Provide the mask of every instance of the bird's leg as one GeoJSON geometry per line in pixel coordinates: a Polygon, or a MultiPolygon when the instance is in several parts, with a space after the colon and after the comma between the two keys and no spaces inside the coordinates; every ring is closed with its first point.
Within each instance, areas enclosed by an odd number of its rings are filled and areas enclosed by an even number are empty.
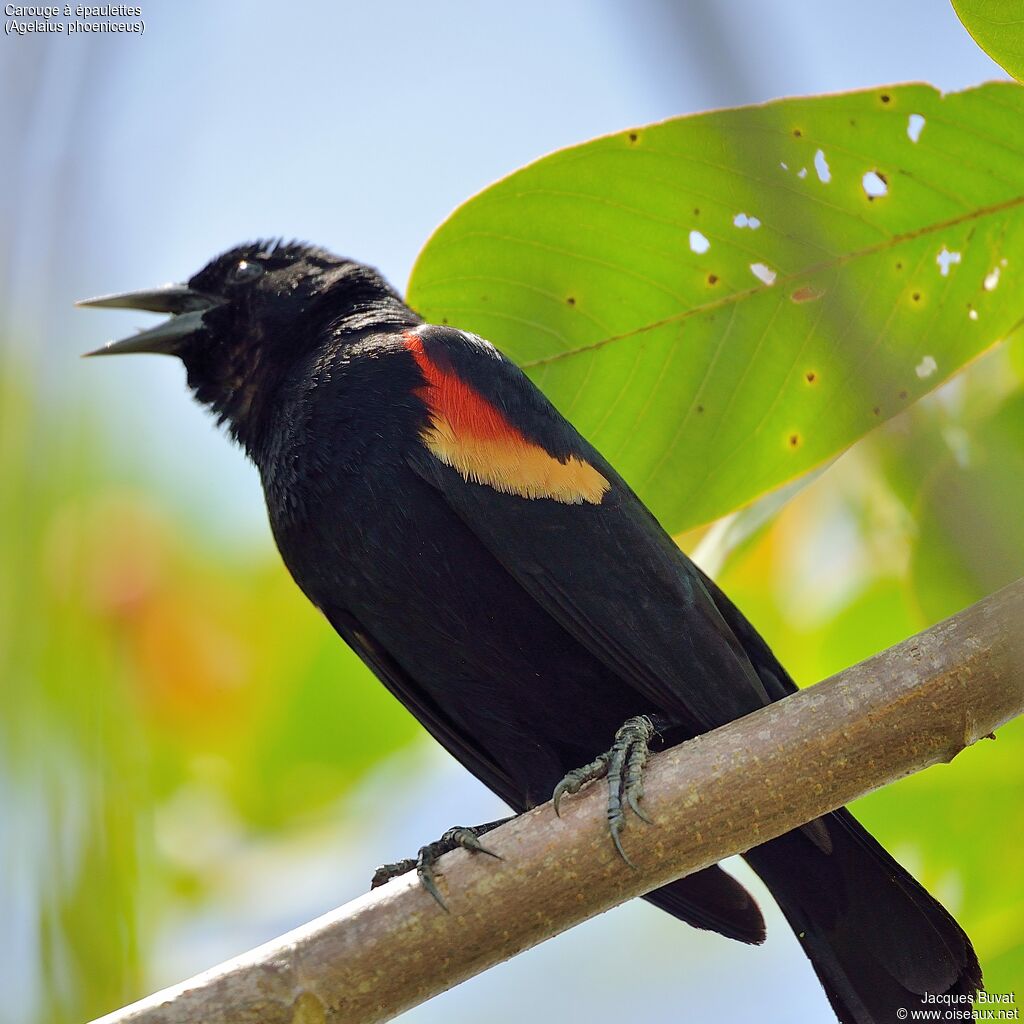
{"type": "Polygon", "coordinates": [[[371,881],[371,889],[379,887],[394,878],[415,869],[421,884],[445,911],[449,910],[436,885],[433,869],[435,862],[443,855],[457,848],[461,848],[473,853],[482,853],[497,859],[502,859],[499,855],[488,849],[480,842],[479,837],[509,821],[511,816],[477,826],[456,826],[447,830],[438,840],[421,847],[416,858],[405,859],[398,862],[383,865],[376,870],[371,881]]]}
{"type": "Polygon", "coordinates": [[[619,855],[632,866],[622,847],[620,834],[625,825],[625,807],[627,806],[644,821],[651,821],[639,805],[643,795],[643,772],[649,753],[649,743],[659,730],[670,723],[662,723],[658,716],[639,715],[629,719],[616,732],[612,748],[584,767],[569,772],[556,787],[552,798],[557,815],[562,796],[576,793],[589,781],[607,778],[608,790],[607,814],[611,836],[619,855]]]}

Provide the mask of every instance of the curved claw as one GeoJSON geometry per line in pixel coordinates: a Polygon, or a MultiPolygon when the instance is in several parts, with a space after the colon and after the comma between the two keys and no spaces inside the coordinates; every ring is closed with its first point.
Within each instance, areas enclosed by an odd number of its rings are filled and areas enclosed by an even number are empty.
{"type": "Polygon", "coordinates": [[[429,847],[423,847],[420,852],[416,865],[416,870],[419,881],[422,886],[433,898],[443,911],[450,913],[449,909],[436,884],[432,868],[435,857],[428,854],[429,847]]]}
{"type": "Polygon", "coordinates": [[[564,777],[558,784],[553,792],[552,798],[553,806],[556,816],[560,817],[560,802],[563,796],[569,793],[577,792],[579,789],[573,789],[571,785],[564,777]]]}
{"type": "Polygon", "coordinates": [[[624,822],[618,821],[610,824],[610,831],[612,839],[617,851],[622,859],[630,868],[635,870],[635,866],[626,853],[621,843],[620,834],[624,822]]]}
{"type": "Polygon", "coordinates": [[[647,824],[653,824],[651,817],[644,811],[639,802],[643,794],[642,787],[639,792],[627,792],[626,797],[627,802],[634,814],[647,824]]]}

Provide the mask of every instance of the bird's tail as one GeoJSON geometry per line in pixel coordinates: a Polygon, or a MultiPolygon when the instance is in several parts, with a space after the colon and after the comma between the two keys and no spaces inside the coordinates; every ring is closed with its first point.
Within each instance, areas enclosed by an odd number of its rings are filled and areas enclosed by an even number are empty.
{"type": "Polygon", "coordinates": [[[806,952],[842,1024],[890,1024],[911,1018],[914,1008],[949,1009],[944,1003],[926,1003],[925,995],[972,996],[982,985],[981,970],[970,940],[950,914],[894,860],[844,808],[820,820],[828,832],[795,831],[748,852],[746,858],[771,891],[806,952]]]}

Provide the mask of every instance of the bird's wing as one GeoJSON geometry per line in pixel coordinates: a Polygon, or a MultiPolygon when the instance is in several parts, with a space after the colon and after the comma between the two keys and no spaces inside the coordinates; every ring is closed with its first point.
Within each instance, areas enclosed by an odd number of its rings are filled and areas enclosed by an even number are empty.
{"type": "Polygon", "coordinates": [[[521,790],[474,739],[471,733],[457,727],[408,675],[405,671],[350,612],[332,610],[327,616],[333,627],[387,688],[446,750],[518,813],[525,810],[521,790]]]}
{"type": "Polygon", "coordinates": [[[725,593],[698,566],[694,565],[696,571],[726,623],[738,639],[762,682],[771,700],[775,701],[798,691],[798,686],[778,660],[764,639],[725,593]]]}
{"type": "Polygon", "coordinates": [[[740,642],[709,593],[701,576],[627,485],[553,407],[519,369],[483,340],[453,329],[427,326],[406,335],[406,343],[422,371],[424,382],[418,393],[427,407],[428,421],[408,458],[415,471],[436,488],[506,569],[565,629],[650,702],[652,710],[667,712],[694,732],[703,732],[765,705],[771,699],[740,642]]]}

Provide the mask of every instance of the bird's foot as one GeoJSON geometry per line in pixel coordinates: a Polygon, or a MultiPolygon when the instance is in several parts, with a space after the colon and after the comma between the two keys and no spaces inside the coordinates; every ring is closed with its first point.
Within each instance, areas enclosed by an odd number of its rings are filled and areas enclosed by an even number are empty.
{"type": "Polygon", "coordinates": [[[436,884],[433,867],[436,861],[445,854],[457,848],[461,848],[473,853],[482,853],[497,859],[502,859],[499,855],[488,849],[481,843],[479,837],[512,819],[504,818],[499,820],[473,827],[457,826],[447,830],[439,839],[420,848],[416,857],[380,866],[375,872],[371,881],[371,889],[379,887],[392,879],[415,869],[421,885],[432,896],[442,909],[449,910],[436,884]]]}
{"type": "Polygon", "coordinates": [[[563,795],[576,793],[589,781],[607,778],[608,790],[607,818],[612,839],[619,854],[628,865],[633,866],[623,849],[620,834],[626,823],[625,806],[629,807],[642,821],[651,822],[639,804],[644,794],[643,772],[649,753],[649,743],[657,731],[650,717],[642,715],[628,719],[616,733],[611,749],[586,766],[569,772],[556,787],[552,797],[556,815],[563,795]]]}

